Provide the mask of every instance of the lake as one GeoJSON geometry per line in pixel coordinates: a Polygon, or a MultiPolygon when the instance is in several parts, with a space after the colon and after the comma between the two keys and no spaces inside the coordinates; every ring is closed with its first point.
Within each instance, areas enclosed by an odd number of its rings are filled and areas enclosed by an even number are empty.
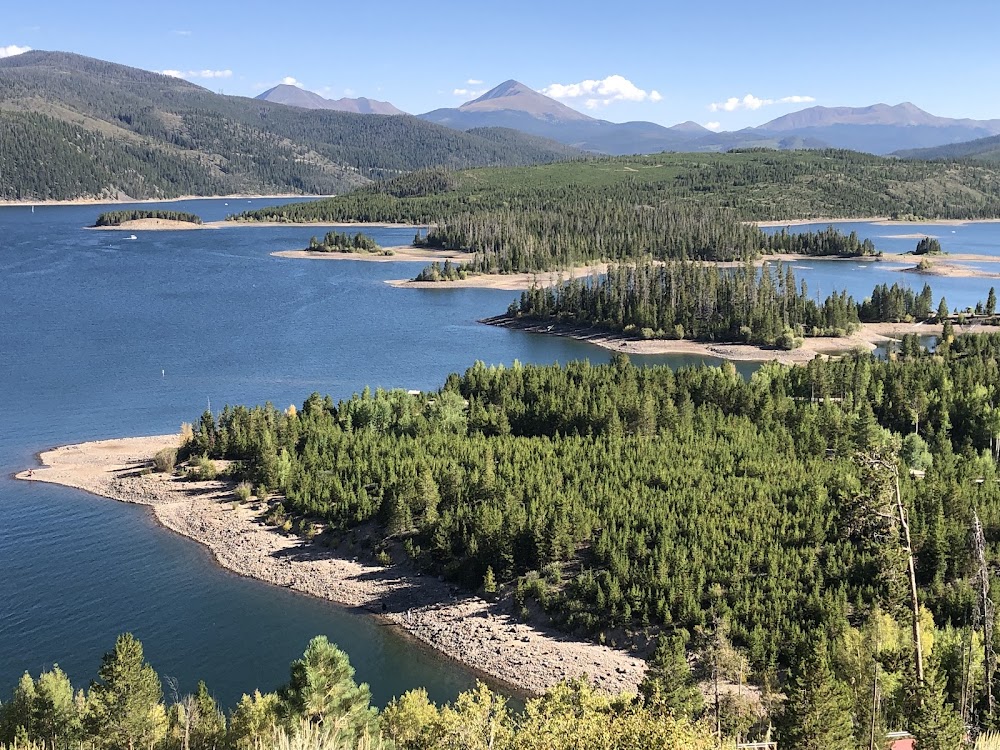
{"type": "MultiPolygon", "coordinates": [[[[390,288],[383,280],[414,276],[423,264],[293,260],[271,257],[273,251],[304,247],[320,227],[241,228],[179,232],[99,232],[84,230],[103,206],[0,207],[0,392],[4,396],[0,442],[0,697],[5,698],[25,668],[35,674],[57,662],[80,688],[90,680],[117,634],[128,629],[143,641],[151,664],[186,692],[202,678],[225,705],[233,706],[242,692],[273,689],[287,679],[289,665],[313,635],[323,633],[347,651],[360,679],[370,683],[379,706],[410,687],[425,686],[434,700],[447,700],[474,684],[475,675],[362,614],[226,573],[196,544],[157,527],[146,510],[50,485],[12,481],[8,474],[33,465],[35,453],[55,445],[111,437],[172,432],[210,406],[216,411],[227,403],[300,404],[313,390],[343,398],[367,386],[436,389],[450,372],[464,370],[479,358],[487,363],[608,361],[610,352],[575,341],[480,325],[477,319],[504,311],[517,293],[474,289],[411,290],[390,288]]],[[[882,281],[921,285],[924,279],[873,264],[804,259],[794,266],[814,294],[844,288],[861,297],[882,281]]],[[[944,293],[953,307],[985,299],[990,280],[931,278],[936,300],[944,293]]],[[[209,222],[236,211],[281,201],[174,201],[164,207],[196,212],[209,222]]],[[[408,243],[413,229],[367,229],[382,246],[408,243]]],[[[976,225],[976,241],[994,249],[1000,246],[1000,225],[976,225]]],[[[635,360],[677,366],[702,362],[698,357],[654,357],[635,360]]],[[[867,227],[873,237],[905,232],[894,227],[867,227]]]]}

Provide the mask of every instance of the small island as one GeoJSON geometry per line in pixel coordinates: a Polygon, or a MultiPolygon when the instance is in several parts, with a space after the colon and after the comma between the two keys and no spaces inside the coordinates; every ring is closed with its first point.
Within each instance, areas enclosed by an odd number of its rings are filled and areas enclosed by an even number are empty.
{"type": "Polygon", "coordinates": [[[196,229],[205,228],[202,219],[197,215],[189,212],[153,209],[134,209],[132,210],[120,210],[101,213],[92,228],[97,229],[130,230],[140,229],[147,230],[183,229],[196,229]]]}
{"type": "Polygon", "coordinates": [[[317,237],[313,236],[307,249],[308,252],[335,253],[350,253],[377,254],[389,256],[393,255],[393,250],[383,248],[371,237],[363,233],[356,233],[352,235],[345,232],[329,231],[320,242],[317,237]]]}

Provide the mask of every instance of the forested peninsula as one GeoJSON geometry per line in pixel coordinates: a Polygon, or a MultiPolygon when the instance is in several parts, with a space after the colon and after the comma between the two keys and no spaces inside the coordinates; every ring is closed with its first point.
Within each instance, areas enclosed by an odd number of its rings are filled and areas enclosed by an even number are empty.
{"type": "Polygon", "coordinates": [[[651,156],[605,158],[528,167],[456,171],[424,170],[375,183],[336,198],[246,212],[230,218],[239,222],[376,221],[433,225],[417,244],[469,253],[465,272],[505,274],[567,269],[594,261],[658,259],[744,260],[761,254],[787,252],[815,255],[872,255],[874,247],[857,238],[837,237],[832,231],[806,236],[782,233],[770,238],[748,221],[875,216],[971,219],[1000,217],[1000,179],[994,166],[900,161],[845,151],[828,150],[790,152],[755,151],[720,154],[659,154],[651,156]]]}
{"type": "Polygon", "coordinates": [[[559,323],[645,339],[662,339],[735,342],[791,349],[801,345],[803,337],[846,337],[866,323],[919,323],[931,321],[947,327],[973,318],[979,324],[996,325],[996,292],[991,288],[987,301],[954,316],[943,296],[935,306],[932,289],[926,283],[919,293],[899,284],[875,286],[870,296],[860,303],[845,293],[834,291],[821,301],[812,298],[804,281],[798,286],[791,266],[759,270],[748,262],[739,268],[722,270],[714,266],[670,260],[662,264],[613,265],[600,277],[573,280],[547,288],[532,287],[510,306],[505,316],[488,320],[495,325],[523,321],[559,323]]]}
{"type": "MultiPolygon", "coordinates": [[[[364,524],[382,530],[377,552],[385,565],[411,565],[487,592],[498,590],[524,618],[537,606],[560,628],[637,647],[656,634],[680,639],[700,669],[711,670],[722,652],[733,655],[733,677],[785,691],[796,712],[786,732],[820,711],[848,747],[866,746],[872,718],[870,691],[850,687],[879,681],[876,727],[918,727],[930,709],[960,727],[959,706],[966,706],[966,719],[985,721],[992,709],[985,701],[996,676],[992,660],[982,652],[984,602],[977,577],[997,550],[989,540],[981,553],[969,539],[978,526],[990,541],[1000,523],[1000,498],[995,457],[998,441],[1000,334],[945,338],[932,355],[910,336],[891,360],[860,354],[789,368],[767,364],[746,381],[731,368],[634,368],[622,357],[610,365],[476,367],[450,378],[438,394],[365,393],[338,404],[313,394],[299,410],[236,407],[202,415],[184,452],[232,461],[233,477],[281,493],[270,520],[334,545],[364,524]],[[912,551],[923,644],[920,655],[924,679],[915,678],[904,560],[912,551]],[[909,537],[898,524],[896,490],[909,537]]],[[[751,720],[737,731],[743,736],[762,726],[751,720]]],[[[786,715],[772,706],[770,721],[786,715]]]]}
{"type": "Polygon", "coordinates": [[[990,591],[1000,510],[996,457],[1000,439],[1000,334],[945,336],[931,354],[911,335],[888,360],[860,353],[791,368],[767,364],[745,380],[730,366],[680,369],[634,367],[623,356],[606,365],[475,367],[450,377],[437,393],[365,392],[338,403],[313,393],[300,408],[230,407],[201,415],[176,453],[158,455],[151,465],[162,471],[135,481],[204,481],[222,471],[238,516],[246,503],[264,504],[259,516],[278,532],[334,552],[371,546],[377,565],[442,577],[497,601],[512,616],[645,654],[659,683],[643,700],[659,699],[673,720],[717,716],[728,737],[776,737],[790,747],[821,719],[825,747],[867,748],[871,732],[901,727],[954,748],[963,721],[988,725],[995,710],[988,697],[996,682],[990,591]],[[754,689],[713,698],[711,676],[754,689]],[[690,690],[699,681],[707,688],[707,701],[690,690]],[[906,560],[911,559],[915,595],[908,586],[906,560]],[[915,611],[922,642],[911,639],[915,611]]]}

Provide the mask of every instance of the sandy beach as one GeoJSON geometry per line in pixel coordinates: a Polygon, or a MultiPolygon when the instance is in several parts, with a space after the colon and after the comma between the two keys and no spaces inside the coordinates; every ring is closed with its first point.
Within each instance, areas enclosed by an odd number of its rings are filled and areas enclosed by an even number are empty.
{"type": "Polygon", "coordinates": [[[159,524],[209,547],[220,565],[239,574],[367,611],[384,618],[426,644],[480,672],[524,691],[536,694],[566,678],[588,674],[594,683],[608,692],[634,691],[644,674],[645,661],[626,652],[575,639],[548,628],[525,625],[511,618],[505,605],[458,593],[454,586],[430,576],[415,576],[395,566],[381,568],[299,538],[284,534],[265,524],[266,504],[250,503],[233,508],[232,487],[221,481],[188,482],[163,474],[143,474],[157,450],[178,444],[176,434],[89,442],[57,448],[40,454],[41,467],[19,473],[16,478],[73,487],[116,500],[149,506],[159,524]]]}
{"type": "MultiPolygon", "coordinates": [[[[200,223],[147,218],[124,222],[113,226],[89,226],[85,229],[104,231],[131,231],[140,230],[151,231],[184,230],[207,230],[248,227],[336,227],[367,228],[424,228],[414,225],[383,223],[335,223],[321,222],[299,223],[271,222],[241,222],[224,220],[200,223]]],[[[284,257],[326,257],[327,253],[313,253],[306,251],[283,251],[273,255],[282,255],[286,253],[303,253],[303,255],[284,255],[284,257]]]]}
{"type": "MultiPolygon", "coordinates": [[[[470,288],[481,288],[514,291],[522,291],[536,286],[543,287],[553,286],[563,281],[606,273],[611,264],[604,262],[557,271],[548,271],[533,273],[499,274],[473,274],[464,279],[432,282],[403,279],[385,280],[387,284],[399,288],[426,289],[470,288]]],[[[771,263],[803,263],[813,259],[809,256],[792,254],[770,254],[754,260],[754,265],[759,267],[771,263]]],[[[861,257],[825,257],[820,260],[864,262],[879,262],[881,256],[863,256],[861,257]]],[[[725,268],[743,266],[743,261],[694,261],[725,268]]],[[[275,253],[287,257],[294,257],[283,253],[275,253]]],[[[651,261],[655,264],[662,264],[662,261],[651,261]]],[[[434,256],[442,259],[447,256],[434,256]]]]}
{"type": "Polygon", "coordinates": [[[704,342],[685,340],[643,340],[583,327],[514,320],[501,315],[479,321],[486,324],[547,335],[562,336],[593,344],[612,351],[640,355],[682,354],[739,361],[773,361],[789,365],[807,363],[818,355],[837,355],[857,349],[874,350],[878,345],[910,333],[925,335],[941,335],[942,326],[922,323],[879,323],[863,324],[860,330],[849,336],[841,337],[806,337],[801,347],[790,351],[747,344],[704,342]]]}
{"type": "Polygon", "coordinates": [[[101,231],[181,231],[207,229],[215,229],[217,226],[196,223],[187,221],[171,220],[156,218],[145,218],[126,221],[116,225],[104,226],[93,226],[85,228],[101,231]]]}
{"type": "Polygon", "coordinates": [[[826,224],[849,223],[859,222],[860,223],[876,223],[888,221],[887,217],[834,218],[818,217],[820,218],[814,218],[783,220],[757,221],[748,221],[747,224],[755,224],[759,227],[766,228],[794,227],[813,224],[826,224]]]}
{"type": "Polygon", "coordinates": [[[375,262],[443,261],[448,260],[463,262],[469,259],[469,254],[458,251],[448,251],[428,250],[407,245],[383,248],[387,251],[391,251],[393,255],[384,255],[380,253],[319,252],[306,250],[289,250],[270,253],[274,257],[297,259],[333,260],[349,260],[375,262]]]}
{"type": "Polygon", "coordinates": [[[559,282],[587,276],[607,273],[608,263],[600,263],[592,265],[573,268],[568,270],[533,273],[499,274],[473,274],[464,279],[458,279],[450,281],[417,281],[410,279],[387,280],[385,283],[398,288],[429,289],[479,288],[514,291],[526,290],[536,286],[544,287],[557,285],[559,282]]]}
{"type": "MultiPolygon", "coordinates": [[[[863,223],[870,223],[879,226],[885,226],[902,227],[920,225],[951,226],[960,226],[971,224],[1000,222],[1000,218],[965,220],[939,219],[924,219],[917,221],[894,220],[888,217],[825,218],[819,218],[747,222],[763,228],[793,227],[814,224],[863,223]]],[[[914,235],[902,235],[895,238],[920,238],[926,235],[916,234],[914,235]]]]}

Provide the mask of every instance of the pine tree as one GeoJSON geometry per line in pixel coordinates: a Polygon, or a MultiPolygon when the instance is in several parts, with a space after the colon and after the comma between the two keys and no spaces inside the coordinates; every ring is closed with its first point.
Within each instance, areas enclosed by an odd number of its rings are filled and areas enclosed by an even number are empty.
{"type": "Polygon", "coordinates": [[[166,716],[162,702],[162,687],[156,672],[144,660],[142,643],[129,632],[118,637],[114,650],[105,654],[98,673],[100,681],[92,684],[88,695],[87,710],[87,723],[90,733],[100,738],[102,745],[112,750],[138,750],[152,746],[165,734],[166,716]]]}
{"type": "Polygon", "coordinates": [[[850,697],[845,687],[832,672],[829,661],[826,639],[820,635],[815,641],[810,655],[800,667],[799,672],[789,686],[787,699],[779,724],[779,745],[797,750],[827,750],[853,747],[854,732],[850,707],[850,697]]]}
{"type": "Polygon", "coordinates": [[[923,685],[918,686],[914,692],[913,701],[916,705],[913,714],[910,731],[915,737],[917,750],[954,750],[963,746],[964,730],[961,719],[952,706],[946,702],[944,678],[938,675],[938,670],[932,667],[928,667],[923,685]]]}
{"type": "Polygon", "coordinates": [[[949,317],[950,311],[947,303],[945,297],[942,297],[939,303],[937,310],[937,317],[938,321],[943,321],[949,317]]]}
{"type": "Polygon", "coordinates": [[[638,689],[648,705],[655,709],[664,711],[678,718],[694,718],[704,709],[704,702],[686,658],[684,639],[679,636],[667,637],[661,636],[656,650],[648,665],[645,677],[638,689]]]}
{"type": "Polygon", "coordinates": [[[483,589],[486,594],[495,594],[497,591],[497,583],[492,566],[487,566],[483,581],[483,589]]]}
{"type": "Polygon", "coordinates": [[[357,736],[367,729],[375,717],[375,710],[370,707],[371,693],[367,684],[356,684],[354,680],[355,671],[349,662],[347,655],[333,644],[324,636],[317,636],[310,641],[301,659],[294,661],[291,667],[291,680],[283,692],[287,714],[341,732],[346,736],[357,736]]]}

